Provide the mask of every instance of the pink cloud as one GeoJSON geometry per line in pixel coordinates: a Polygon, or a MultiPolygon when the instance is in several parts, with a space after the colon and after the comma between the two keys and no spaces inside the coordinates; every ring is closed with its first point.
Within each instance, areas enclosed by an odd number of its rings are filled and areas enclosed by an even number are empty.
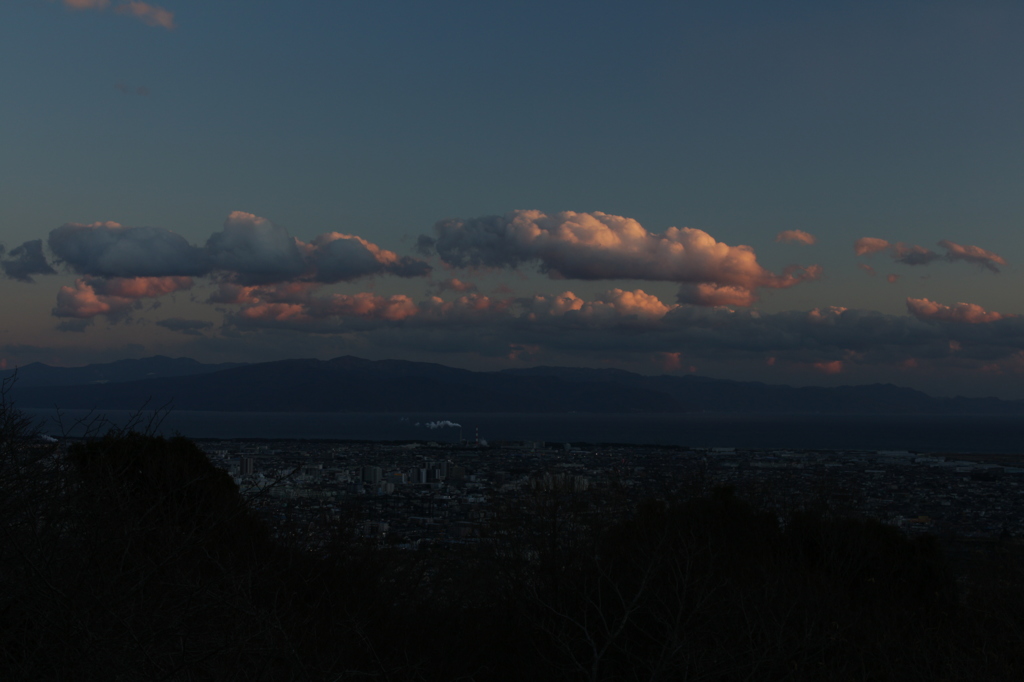
{"type": "Polygon", "coordinates": [[[589,306],[593,308],[604,307],[612,309],[617,315],[656,318],[663,317],[671,308],[658,298],[639,289],[631,291],[616,288],[598,296],[597,300],[589,306]]]}
{"type": "Polygon", "coordinates": [[[927,320],[935,320],[973,324],[988,323],[1015,316],[992,311],[987,311],[979,305],[960,302],[952,306],[943,305],[925,298],[917,299],[908,297],[906,303],[909,312],[917,318],[927,320]]]}
{"type": "Polygon", "coordinates": [[[395,321],[403,320],[419,313],[418,308],[410,297],[403,295],[381,296],[367,292],[363,292],[352,295],[335,294],[327,298],[316,301],[312,307],[318,315],[345,316],[354,316],[395,321]]]}
{"type": "Polygon", "coordinates": [[[682,368],[681,359],[681,353],[677,352],[663,352],[658,354],[661,366],[664,371],[676,371],[682,368]]]}
{"type": "Polygon", "coordinates": [[[950,261],[960,260],[980,265],[994,272],[999,272],[997,265],[1006,265],[1006,260],[997,254],[977,246],[963,246],[947,240],[942,240],[938,244],[947,250],[946,259],[950,261]]]}
{"type": "Polygon", "coordinates": [[[87,319],[102,315],[113,317],[126,315],[137,306],[138,300],[144,298],[154,298],[193,287],[193,280],[188,277],[113,278],[109,279],[85,277],[77,279],[73,287],[61,286],[57,296],[57,305],[52,311],[53,316],[87,319]]]}
{"type": "Polygon", "coordinates": [[[211,298],[211,302],[236,304],[241,308],[233,316],[236,322],[251,326],[285,326],[312,331],[335,331],[349,319],[374,320],[383,323],[412,321],[422,326],[552,321],[563,320],[575,328],[655,323],[680,306],[665,304],[657,297],[640,290],[611,289],[588,302],[569,291],[556,295],[538,295],[530,299],[493,298],[477,293],[464,294],[449,302],[433,295],[418,303],[406,295],[380,296],[369,292],[312,297],[308,291],[294,291],[292,296],[284,295],[279,287],[239,287],[235,285],[222,285],[220,291],[211,298]]]}
{"type": "Polygon", "coordinates": [[[112,302],[108,297],[100,298],[92,287],[83,279],[77,279],[74,287],[63,286],[59,289],[57,297],[57,305],[52,312],[53,316],[85,319],[113,312],[125,312],[130,309],[132,301],[125,299],[116,299],[112,302]]]}
{"type": "Polygon", "coordinates": [[[816,238],[812,235],[802,230],[786,230],[779,233],[774,240],[777,242],[794,242],[812,245],[816,242],[816,238]]]}
{"type": "Polygon", "coordinates": [[[133,0],[125,4],[121,4],[116,7],[115,12],[132,16],[138,19],[147,25],[156,27],[158,26],[170,30],[176,27],[173,13],[161,7],[133,0]]]}
{"type": "Polygon", "coordinates": [[[888,283],[893,284],[897,282],[900,278],[900,275],[893,273],[887,275],[886,279],[888,283]]]}
{"type": "Polygon", "coordinates": [[[864,237],[856,240],[854,246],[855,254],[859,256],[864,255],[868,255],[880,252],[886,250],[891,245],[888,241],[877,238],[864,237]]]}
{"type": "Polygon", "coordinates": [[[812,322],[817,323],[825,323],[834,322],[845,313],[849,309],[839,306],[831,306],[826,308],[815,308],[807,313],[807,319],[812,322]]]}
{"type": "Polygon", "coordinates": [[[240,317],[248,321],[301,322],[310,322],[334,317],[341,318],[349,317],[382,320],[395,322],[417,314],[418,310],[412,299],[404,295],[397,295],[386,297],[367,292],[362,292],[353,295],[339,294],[313,299],[306,302],[267,302],[253,298],[239,312],[240,317]]]}
{"type": "Polygon", "coordinates": [[[813,363],[813,368],[817,371],[827,374],[838,374],[842,372],[844,368],[844,363],[840,360],[835,360],[826,362],[825,361],[813,363]]]}
{"type": "Polygon", "coordinates": [[[875,269],[871,266],[865,263],[858,263],[857,266],[861,269],[866,272],[870,275],[874,276],[876,273],[875,269]]]}
{"type": "Polygon", "coordinates": [[[563,317],[569,315],[578,320],[623,318],[649,320],[660,319],[676,306],[666,305],[658,298],[639,289],[631,291],[616,288],[599,295],[592,301],[586,301],[569,291],[553,296],[535,295],[528,303],[529,308],[528,319],[536,319],[540,316],[555,317],[563,317]]]}
{"type": "Polygon", "coordinates": [[[155,298],[181,290],[185,290],[193,287],[193,281],[191,277],[138,277],[136,278],[115,278],[106,280],[89,278],[89,284],[101,295],[128,299],[155,298]]]}

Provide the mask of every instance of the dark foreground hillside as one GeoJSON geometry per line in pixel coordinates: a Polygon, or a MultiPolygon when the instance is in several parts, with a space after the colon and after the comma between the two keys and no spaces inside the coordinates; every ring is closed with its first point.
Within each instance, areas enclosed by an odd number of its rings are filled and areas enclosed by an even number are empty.
{"type": "Polygon", "coordinates": [[[712,680],[1016,680],[1024,666],[1024,580],[1019,553],[1007,546],[964,568],[952,566],[935,540],[909,538],[877,522],[833,516],[828,510],[765,510],[722,489],[708,497],[638,502],[626,516],[610,521],[579,505],[571,492],[539,490],[525,508],[501,510],[482,543],[403,552],[364,543],[340,525],[331,543],[310,548],[301,533],[276,539],[246,505],[226,474],[214,468],[192,442],[121,432],[77,444],[65,454],[29,438],[30,425],[5,405],[0,417],[0,680],[712,680]]]}

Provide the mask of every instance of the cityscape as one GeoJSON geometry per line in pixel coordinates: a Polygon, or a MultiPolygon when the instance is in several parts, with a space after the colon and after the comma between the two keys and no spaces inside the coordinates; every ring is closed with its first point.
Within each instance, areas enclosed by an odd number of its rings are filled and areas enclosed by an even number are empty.
{"type": "Polygon", "coordinates": [[[807,451],[522,442],[494,443],[420,443],[232,440],[199,442],[214,464],[229,473],[245,497],[279,532],[302,532],[314,538],[345,522],[359,535],[397,548],[412,549],[431,544],[482,542],[488,537],[490,523],[505,509],[521,505],[523,499],[547,490],[573,496],[593,515],[616,519],[644,499],[677,499],[708,494],[715,488],[727,487],[767,508],[787,509],[824,505],[840,513],[877,519],[909,533],[975,540],[1024,539],[1024,465],[1014,456],[962,456],[901,451],[807,451]]]}

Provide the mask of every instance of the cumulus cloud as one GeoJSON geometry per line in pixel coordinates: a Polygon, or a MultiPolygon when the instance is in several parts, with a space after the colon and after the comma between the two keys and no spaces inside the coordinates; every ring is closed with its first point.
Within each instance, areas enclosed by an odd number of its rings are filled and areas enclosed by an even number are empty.
{"type": "Polygon", "coordinates": [[[276,226],[266,219],[239,210],[228,215],[221,232],[213,234],[207,241],[204,255],[208,258],[209,269],[231,272],[239,282],[253,284],[284,281],[298,278],[306,272],[307,264],[296,239],[290,236],[284,228],[276,226]]]}
{"type": "Polygon", "coordinates": [[[51,313],[57,317],[67,317],[83,319],[92,318],[99,315],[117,316],[128,313],[134,304],[134,300],[99,296],[93,287],[84,279],[77,279],[74,286],[61,286],[57,296],[57,304],[51,313]]]}
{"type": "Polygon", "coordinates": [[[322,326],[314,323],[327,319],[363,318],[370,320],[399,321],[416,314],[420,311],[410,297],[399,295],[385,297],[366,292],[352,295],[338,294],[312,299],[306,302],[273,302],[256,299],[249,302],[239,311],[233,320],[259,326],[268,325],[307,329],[322,326]]]}
{"type": "Polygon", "coordinates": [[[917,299],[908,297],[906,301],[908,311],[917,318],[925,320],[934,320],[974,324],[993,322],[1014,316],[992,311],[987,311],[980,305],[960,302],[952,306],[940,304],[925,298],[917,299]]]}
{"type": "Polygon", "coordinates": [[[656,297],[641,290],[612,289],[588,301],[568,291],[555,295],[538,295],[531,298],[493,298],[477,293],[466,294],[449,301],[433,295],[418,303],[406,295],[380,296],[369,292],[323,296],[304,295],[283,301],[274,291],[254,288],[238,292],[234,301],[241,309],[227,317],[232,324],[245,328],[283,328],[332,334],[349,328],[361,330],[398,323],[419,328],[460,326],[473,327],[556,319],[569,326],[594,328],[610,325],[628,325],[643,324],[660,319],[677,306],[665,304],[656,297]]]}
{"type": "Polygon", "coordinates": [[[53,316],[85,319],[103,315],[113,318],[122,318],[136,308],[139,300],[145,298],[155,298],[177,291],[193,287],[193,279],[186,277],[110,278],[78,278],[73,286],[62,286],[58,292],[56,306],[52,312],[53,316]]]}
{"type": "Polygon", "coordinates": [[[166,229],[150,227],[126,227],[111,221],[87,224],[69,223],[50,231],[48,245],[54,256],[78,274],[102,277],[141,277],[196,276],[207,274],[210,270],[207,255],[203,250],[190,244],[184,237],[166,229]]]}
{"type": "Polygon", "coordinates": [[[963,246],[947,240],[942,240],[938,244],[947,251],[945,258],[950,262],[959,260],[980,265],[994,272],[999,272],[997,265],[1006,265],[1005,259],[995,253],[976,246],[963,246]]]}
{"type": "Polygon", "coordinates": [[[994,314],[961,306],[908,306],[907,314],[895,315],[838,307],[771,313],[728,307],[709,307],[667,302],[640,289],[613,289],[592,297],[580,296],[570,290],[558,294],[500,298],[470,292],[447,301],[433,295],[423,299],[367,293],[334,297],[293,293],[290,301],[269,301],[289,296],[256,288],[225,319],[225,329],[234,338],[288,338],[281,333],[328,335],[351,348],[387,349],[392,352],[459,353],[529,362],[557,363],[567,359],[627,362],[633,357],[660,366],[677,356],[680,368],[693,365],[764,367],[767,361],[772,367],[857,377],[868,368],[905,371],[907,360],[914,360],[918,372],[927,373],[940,366],[969,371],[1006,361],[1024,348],[1024,317],[994,314]],[[992,320],[984,324],[965,324],[970,320],[992,320]]]}
{"type": "Polygon", "coordinates": [[[892,258],[896,261],[908,265],[926,265],[942,257],[935,252],[922,246],[914,245],[909,245],[899,242],[890,247],[892,258]]]}
{"type": "Polygon", "coordinates": [[[908,265],[926,265],[940,259],[949,262],[962,261],[979,265],[993,272],[999,272],[999,265],[1006,265],[1005,259],[994,252],[975,246],[964,246],[948,240],[940,240],[937,244],[947,252],[943,255],[919,245],[912,245],[901,242],[891,243],[883,239],[873,238],[862,238],[857,240],[854,245],[855,254],[859,256],[888,251],[893,260],[908,265]]]}
{"type": "Polygon", "coordinates": [[[882,239],[866,237],[855,240],[854,249],[857,256],[866,255],[877,253],[886,250],[891,244],[887,241],[882,239]]]}
{"type": "Polygon", "coordinates": [[[426,262],[406,256],[399,257],[396,253],[382,248],[358,236],[333,232],[316,237],[309,245],[303,245],[315,271],[315,281],[330,283],[353,280],[361,277],[382,274],[387,274],[405,278],[410,278],[426,276],[432,270],[426,262]]]}
{"type": "Polygon", "coordinates": [[[502,216],[439,221],[434,228],[437,237],[421,236],[417,245],[423,253],[435,251],[447,265],[458,267],[514,268],[534,263],[552,278],[591,280],[610,279],[635,279],[734,287],[752,292],[760,287],[786,288],[820,276],[820,266],[787,268],[782,274],[771,273],[760,265],[750,246],[729,246],[700,229],[671,227],[661,234],[649,232],[634,219],[597,212],[589,213],[565,212],[549,215],[533,210],[521,210],[502,216]]]}
{"type": "MultiPolygon", "coordinates": [[[[27,241],[10,251],[5,259],[0,262],[0,266],[7,277],[29,283],[34,282],[32,275],[43,275],[56,274],[56,272],[47,261],[43,251],[41,239],[27,241]]],[[[0,250],[1,257],[4,250],[0,250]]]]}
{"type": "Polygon", "coordinates": [[[786,230],[781,232],[776,236],[775,241],[778,242],[790,243],[792,242],[801,243],[809,245],[816,243],[816,239],[813,235],[801,230],[786,230]]]}
{"type": "Polygon", "coordinates": [[[164,228],[123,226],[114,222],[100,222],[89,224],[69,223],[50,232],[48,244],[55,256],[77,274],[100,277],[219,276],[244,287],[292,281],[331,283],[375,275],[392,275],[402,277],[420,277],[430,273],[430,266],[422,260],[400,256],[360,237],[333,232],[316,237],[309,243],[302,242],[268,220],[249,213],[235,211],[228,216],[221,231],[213,234],[202,247],[193,245],[180,235],[164,228]]]}
{"type": "Polygon", "coordinates": [[[194,282],[191,277],[136,277],[134,278],[88,279],[89,284],[99,295],[130,299],[149,298],[155,298],[174,292],[191,288],[194,282]]]}

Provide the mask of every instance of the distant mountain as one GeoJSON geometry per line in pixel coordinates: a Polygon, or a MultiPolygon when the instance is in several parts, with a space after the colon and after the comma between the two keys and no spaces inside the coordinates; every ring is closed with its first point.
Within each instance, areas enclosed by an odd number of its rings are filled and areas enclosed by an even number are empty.
{"type": "Polygon", "coordinates": [[[17,383],[20,388],[39,387],[72,386],[90,384],[133,382],[144,379],[191,376],[209,373],[242,366],[242,363],[204,364],[189,358],[172,358],[164,356],[154,356],[149,358],[121,360],[115,362],[77,367],[56,367],[40,363],[34,363],[15,369],[0,371],[0,378],[7,378],[17,374],[17,383]]]}
{"type": "MultiPolygon", "coordinates": [[[[372,361],[348,356],[326,361],[303,359],[235,366],[222,369],[189,361],[153,358],[135,363],[152,362],[164,372],[131,381],[83,382],[77,385],[20,381],[12,394],[20,407],[60,407],[66,409],[136,409],[170,404],[178,410],[277,412],[495,412],[532,413],[584,412],[603,413],[682,413],[687,412],[897,414],[1024,414],[1024,402],[993,399],[935,398],[915,390],[887,384],[834,387],[795,387],[687,376],[646,376],[620,370],[553,367],[476,372],[433,364],[394,360],[372,361]]],[[[89,367],[77,368],[85,378],[114,376],[111,363],[102,373],[89,367]]]]}

